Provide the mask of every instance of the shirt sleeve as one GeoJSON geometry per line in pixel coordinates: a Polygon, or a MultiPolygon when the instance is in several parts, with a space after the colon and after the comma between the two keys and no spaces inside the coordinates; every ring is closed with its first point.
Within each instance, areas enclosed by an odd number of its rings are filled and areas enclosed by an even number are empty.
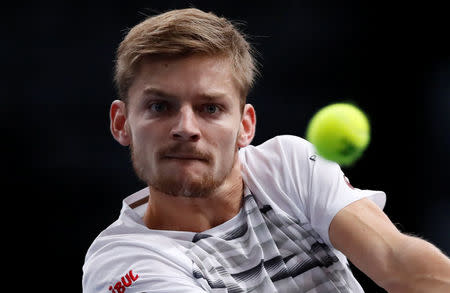
{"type": "Polygon", "coordinates": [[[308,193],[306,200],[306,212],[311,224],[314,229],[329,246],[333,247],[330,241],[328,231],[332,220],[337,213],[348,205],[358,200],[365,198],[369,198],[374,202],[383,210],[386,200],[385,192],[372,190],[363,190],[353,187],[337,163],[329,161],[317,155],[312,154],[312,159],[310,159],[308,193]]]}
{"type": "Polygon", "coordinates": [[[97,293],[101,292],[118,293],[140,293],[144,292],[149,293],[173,293],[177,292],[190,293],[202,293],[206,292],[189,272],[192,263],[181,255],[175,254],[170,245],[166,245],[164,250],[157,249],[158,251],[153,250],[146,243],[142,243],[138,240],[119,240],[104,241],[101,248],[96,250],[86,261],[83,267],[83,293],[97,293]]]}

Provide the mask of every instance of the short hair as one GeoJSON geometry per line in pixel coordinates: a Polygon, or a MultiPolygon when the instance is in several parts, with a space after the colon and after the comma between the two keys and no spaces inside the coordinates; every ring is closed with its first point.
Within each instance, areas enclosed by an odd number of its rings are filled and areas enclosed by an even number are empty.
{"type": "Polygon", "coordinates": [[[189,8],[169,11],[158,15],[149,17],[131,29],[120,44],[117,50],[114,81],[116,85],[120,99],[127,101],[127,94],[135,76],[138,64],[144,56],[171,57],[182,57],[196,54],[223,55],[229,58],[232,63],[233,72],[241,93],[241,108],[245,104],[247,96],[254,84],[255,76],[259,74],[255,57],[255,51],[246,39],[245,35],[230,21],[211,12],[207,13],[195,8],[189,8]]]}

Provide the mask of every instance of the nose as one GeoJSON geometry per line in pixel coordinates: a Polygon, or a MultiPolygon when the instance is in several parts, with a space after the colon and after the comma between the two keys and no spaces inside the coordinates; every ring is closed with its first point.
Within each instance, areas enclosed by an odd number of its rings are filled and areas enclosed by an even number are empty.
{"type": "Polygon", "coordinates": [[[181,141],[189,141],[194,142],[200,140],[200,131],[197,119],[193,110],[188,106],[181,108],[177,116],[176,121],[171,131],[171,135],[173,139],[181,141]]]}

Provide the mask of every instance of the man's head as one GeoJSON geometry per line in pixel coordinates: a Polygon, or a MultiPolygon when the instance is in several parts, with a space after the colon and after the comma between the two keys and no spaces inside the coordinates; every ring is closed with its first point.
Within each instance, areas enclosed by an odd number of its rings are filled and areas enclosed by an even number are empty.
{"type": "Polygon", "coordinates": [[[245,103],[246,97],[254,82],[255,76],[258,72],[252,48],[246,40],[243,34],[229,21],[212,13],[207,13],[194,8],[174,10],[148,18],[131,29],[118,48],[115,72],[115,82],[119,93],[119,97],[126,102],[128,98],[128,91],[135,77],[139,64],[145,56],[178,57],[196,54],[203,54],[211,56],[223,55],[229,58],[233,69],[233,74],[240,87],[241,108],[245,103]]]}
{"type": "Polygon", "coordinates": [[[245,103],[245,97],[253,82],[255,67],[246,41],[225,19],[194,9],[174,11],[150,18],[132,29],[119,47],[116,75],[116,79],[122,100],[113,101],[111,108],[111,130],[115,139],[125,146],[130,145],[134,169],[139,177],[150,186],[159,191],[176,196],[206,196],[216,189],[235,184],[237,177],[240,173],[237,152],[238,148],[248,145],[253,138],[255,129],[255,113],[253,107],[245,103]]]}

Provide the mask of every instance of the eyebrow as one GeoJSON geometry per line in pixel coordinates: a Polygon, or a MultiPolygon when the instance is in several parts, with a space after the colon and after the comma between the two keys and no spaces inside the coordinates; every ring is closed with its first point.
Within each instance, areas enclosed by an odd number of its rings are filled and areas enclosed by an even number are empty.
{"type": "Polygon", "coordinates": [[[177,97],[174,95],[172,95],[161,90],[153,87],[148,87],[144,89],[142,96],[144,97],[153,96],[161,98],[170,99],[174,99],[177,97]]]}
{"type": "MultiPolygon", "coordinates": [[[[142,97],[151,97],[151,96],[164,99],[177,99],[177,96],[175,95],[170,94],[160,89],[153,87],[146,87],[143,92],[142,97]]],[[[206,100],[213,101],[223,99],[227,99],[228,95],[222,92],[213,92],[211,93],[202,93],[198,96],[206,100]]]]}

